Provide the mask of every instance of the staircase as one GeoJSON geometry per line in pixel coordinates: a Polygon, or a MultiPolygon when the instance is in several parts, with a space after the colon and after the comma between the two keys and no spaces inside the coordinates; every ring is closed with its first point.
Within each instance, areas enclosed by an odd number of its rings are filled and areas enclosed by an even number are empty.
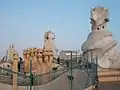
{"type": "Polygon", "coordinates": [[[120,70],[113,70],[103,69],[98,72],[99,80],[101,82],[120,82],[120,70]]]}

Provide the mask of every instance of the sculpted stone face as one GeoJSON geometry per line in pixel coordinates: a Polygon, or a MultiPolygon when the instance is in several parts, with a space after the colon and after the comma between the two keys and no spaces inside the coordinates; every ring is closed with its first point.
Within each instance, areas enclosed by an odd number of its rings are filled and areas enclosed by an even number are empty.
{"type": "Polygon", "coordinates": [[[26,53],[26,57],[29,58],[30,57],[29,53],[26,53]]]}
{"type": "Polygon", "coordinates": [[[35,56],[37,56],[37,52],[35,50],[35,56]]]}
{"type": "Polygon", "coordinates": [[[42,58],[43,60],[42,56],[43,58],[43,56],[41,51],[39,49],[37,52],[37,56],[40,64],[44,63],[43,62],[42,58]]]}
{"type": "Polygon", "coordinates": [[[25,50],[23,52],[23,58],[26,59],[27,58],[27,54],[25,50]]]}
{"type": "Polygon", "coordinates": [[[33,57],[34,57],[34,52],[30,52],[30,56],[33,57]]]}
{"type": "Polygon", "coordinates": [[[107,27],[107,22],[109,21],[108,16],[108,10],[102,7],[98,7],[93,9],[92,9],[91,13],[91,17],[92,31],[88,36],[87,40],[84,42],[81,48],[85,56],[91,57],[90,56],[90,52],[93,52],[93,57],[98,57],[98,62],[99,66],[103,68],[118,69],[120,68],[120,53],[118,53],[118,51],[117,46],[116,48],[117,43],[112,37],[112,33],[108,31],[106,27],[107,27]]]}
{"type": "Polygon", "coordinates": [[[39,58],[42,57],[42,56],[41,52],[37,52],[37,55],[39,58]]]}
{"type": "Polygon", "coordinates": [[[55,36],[53,32],[49,31],[45,33],[45,39],[47,39],[51,40],[55,39],[55,36]]]}
{"type": "Polygon", "coordinates": [[[39,52],[38,54],[38,58],[39,64],[43,64],[43,60],[42,59],[44,58],[41,58],[41,54],[39,52]]]}
{"type": "Polygon", "coordinates": [[[13,55],[13,60],[18,60],[19,57],[17,53],[14,52],[13,55]]]}

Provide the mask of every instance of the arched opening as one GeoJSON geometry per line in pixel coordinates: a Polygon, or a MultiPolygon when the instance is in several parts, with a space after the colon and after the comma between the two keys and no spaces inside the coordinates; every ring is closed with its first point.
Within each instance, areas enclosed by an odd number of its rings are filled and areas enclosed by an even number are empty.
{"type": "Polygon", "coordinates": [[[102,26],[103,29],[106,27],[102,26]]]}
{"type": "Polygon", "coordinates": [[[96,29],[99,30],[99,28],[96,29]]]}

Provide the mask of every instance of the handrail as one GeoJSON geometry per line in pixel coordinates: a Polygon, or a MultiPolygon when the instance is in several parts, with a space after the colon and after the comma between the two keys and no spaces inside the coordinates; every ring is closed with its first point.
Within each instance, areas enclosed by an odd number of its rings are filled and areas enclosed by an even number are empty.
{"type": "MultiPolygon", "coordinates": [[[[49,75],[52,74],[53,75],[51,79],[45,83],[49,83],[49,82],[54,80],[58,77],[59,77],[64,74],[64,73],[69,71],[71,68],[71,67],[67,67],[65,69],[65,67],[62,69],[53,71],[41,74],[37,75],[33,75],[32,77],[36,78],[37,77],[41,77],[45,75],[49,75]],[[55,76],[54,78],[54,74],[56,74],[55,76]],[[62,71],[62,72],[61,73],[61,71],[62,71]],[[60,72],[60,73],[59,74],[59,72],[60,72]]],[[[18,81],[18,85],[21,86],[25,86],[29,85],[30,82],[29,81],[30,77],[29,79],[29,75],[26,75],[20,72],[15,72],[11,70],[4,68],[0,67],[1,70],[3,70],[7,71],[11,73],[15,73],[19,75],[23,76],[23,77],[26,82],[22,82],[22,84],[19,78],[18,81]]],[[[78,68],[82,70],[82,66],[83,68],[84,64],[78,64],[73,66],[72,67],[72,69],[77,69],[78,68]]],[[[84,62],[85,62],[89,63],[86,58],[82,57],[83,61],[84,62]]],[[[86,68],[86,70],[84,70],[86,74],[87,73],[88,74],[88,72],[85,71],[87,70],[89,68],[86,68]]],[[[39,83],[39,85],[46,84],[44,83],[39,83]]],[[[80,56],[80,58],[81,58],[81,57],[80,56]]],[[[5,83],[5,82],[4,81],[4,83],[5,83]]],[[[12,85],[12,82],[11,83],[12,85]]]]}
{"type": "Polygon", "coordinates": [[[10,72],[11,73],[15,73],[16,74],[25,76],[25,74],[20,72],[16,72],[12,70],[5,68],[0,67],[0,70],[4,70],[10,72]]]}

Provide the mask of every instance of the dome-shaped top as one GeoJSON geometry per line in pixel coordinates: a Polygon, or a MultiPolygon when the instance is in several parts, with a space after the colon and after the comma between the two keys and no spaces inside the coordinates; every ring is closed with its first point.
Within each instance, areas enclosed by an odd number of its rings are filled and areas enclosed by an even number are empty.
{"type": "Polygon", "coordinates": [[[108,19],[108,9],[107,9],[103,7],[99,6],[94,8],[91,10],[91,18],[93,18],[96,22],[96,20],[107,19],[108,19]]]}
{"type": "Polygon", "coordinates": [[[49,32],[45,32],[44,39],[47,40],[45,39],[49,40],[48,39],[52,40],[55,39],[55,34],[51,31],[47,31],[49,32]]]}

